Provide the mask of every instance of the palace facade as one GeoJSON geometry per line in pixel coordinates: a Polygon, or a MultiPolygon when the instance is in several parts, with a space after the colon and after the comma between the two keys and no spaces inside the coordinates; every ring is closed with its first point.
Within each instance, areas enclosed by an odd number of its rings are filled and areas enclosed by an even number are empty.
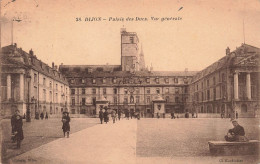
{"type": "Polygon", "coordinates": [[[16,106],[20,110],[20,114],[24,115],[28,110],[33,118],[36,112],[41,113],[41,112],[51,114],[59,114],[64,111],[68,111],[69,101],[70,97],[69,92],[69,85],[66,79],[58,70],[57,66],[54,66],[50,67],[37,58],[32,50],[28,53],[19,48],[18,48],[16,44],[2,48],[1,61],[1,105],[1,116],[11,116],[14,112],[12,106],[16,106]]]}
{"type": "Polygon", "coordinates": [[[3,48],[2,59],[2,115],[7,115],[12,113],[10,106],[15,103],[24,114],[29,103],[33,115],[35,111],[44,112],[48,112],[54,114],[59,114],[63,111],[68,111],[72,114],[95,116],[103,106],[107,106],[111,109],[117,110],[139,112],[144,116],[149,117],[153,114],[185,113],[185,112],[198,113],[199,117],[220,117],[220,113],[224,113],[227,116],[237,111],[241,117],[254,117],[259,114],[259,61],[260,49],[246,44],[243,44],[231,53],[228,47],[225,56],[216,62],[199,72],[184,70],[186,71],[153,71],[152,67],[149,69],[145,67],[144,54],[140,46],[139,39],[136,33],[132,32],[127,32],[125,28],[121,28],[121,65],[67,65],[61,64],[57,70],[57,66],[50,67],[36,58],[32,50],[28,53],[24,52],[15,45],[8,46],[3,48]]]}

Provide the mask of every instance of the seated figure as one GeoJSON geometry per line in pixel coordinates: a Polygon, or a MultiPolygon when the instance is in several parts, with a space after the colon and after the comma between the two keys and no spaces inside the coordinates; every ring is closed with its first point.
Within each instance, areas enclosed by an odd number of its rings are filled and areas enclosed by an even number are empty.
{"type": "Polygon", "coordinates": [[[225,140],[231,142],[236,142],[234,141],[240,142],[244,142],[249,140],[245,137],[245,132],[243,127],[239,125],[237,121],[236,120],[232,120],[232,123],[234,127],[233,129],[229,129],[228,133],[225,137],[225,140]]]}

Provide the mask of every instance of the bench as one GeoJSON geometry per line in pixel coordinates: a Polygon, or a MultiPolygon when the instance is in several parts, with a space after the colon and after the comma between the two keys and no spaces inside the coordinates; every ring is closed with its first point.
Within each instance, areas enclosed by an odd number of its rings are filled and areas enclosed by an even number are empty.
{"type": "Polygon", "coordinates": [[[247,142],[236,142],[218,141],[210,141],[208,142],[211,155],[228,155],[226,156],[233,155],[258,155],[259,153],[259,151],[260,141],[256,140],[251,140],[247,142]]]}

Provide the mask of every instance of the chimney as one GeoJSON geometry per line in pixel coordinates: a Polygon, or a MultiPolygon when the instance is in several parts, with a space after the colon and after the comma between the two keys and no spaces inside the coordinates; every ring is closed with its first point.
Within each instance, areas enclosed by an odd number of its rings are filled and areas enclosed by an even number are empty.
{"type": "Polygon", "coordinates": [[[226,50],[226,55],[230,54],[230,48],[228,46],[226,50]]]}
{"type": "Polygon", "coordinates": [[[29,51],[30,56],[31,55],[34,55],[34,53],[32,49],[29,51]]]}
{"type": "Polygon", "coordinates": [[[52,62],[52,67],[54,70],[54,62],[52,62]]]}

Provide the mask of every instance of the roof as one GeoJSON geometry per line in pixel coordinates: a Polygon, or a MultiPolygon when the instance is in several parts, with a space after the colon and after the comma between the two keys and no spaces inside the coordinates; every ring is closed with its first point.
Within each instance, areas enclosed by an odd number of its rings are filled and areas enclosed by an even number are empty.
{"type": "Polygon", "coordinates": [[[220,69],[230,67],[235,66],[242,61],[253,56],[254,55],[259,55],[260,53],[260,49],[251,45],[243,44],[242,45],[232,52],[228,54],[212,64],[207,67],[201,71],[200,71],[193,77],[192,81],[196,81],[220,69]]]}
{"type": "Polygon", "coordinates": [[[24,51],[20,48],[17,48],[16,44],[14,45],[10,45],[2,48],[3,56],[2,58],[5,60],[1,61],[6,65],[11,64],[25,68],[30,68],[35,70],[47,76],[60,82],[68,85],[67,79],[57,70],[54,68],[52,68],[45,63],[38,59],[37,58],[33,53],[33,51],[30,52],[32,53],[28,53],[24,51]],[[17,58],[20,60],[15,60],[17,58]]]}
{"type": "Polygon", "coordinates": [[[125,71],[121,71],[121,66],[119,65],[84,65],[86,66],[78,65],[60,65],[59,70],[67,77],[127,77],[131,76],[140,77],[161,77],[180,76],[191,76],[195,75],[198,71],[139,71],[133,72],[125,71]],[[89,70],[92,69],[91,71],[89,70]]]}

